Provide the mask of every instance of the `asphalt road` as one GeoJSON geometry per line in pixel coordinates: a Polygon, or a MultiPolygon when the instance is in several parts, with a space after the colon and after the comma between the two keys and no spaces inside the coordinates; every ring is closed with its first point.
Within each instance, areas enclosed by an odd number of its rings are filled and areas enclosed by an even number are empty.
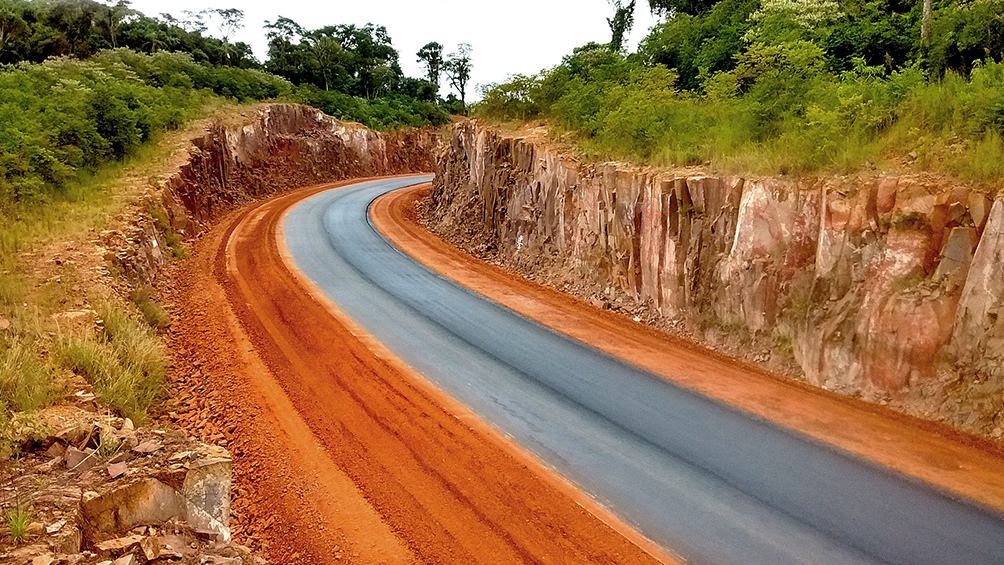
{"type": "Polygon", "coordinates": [[[805,563],[1004,564],[1004,517],[949,497],[920,484],[690,392],[554,332],[481,297],[426,269],[387,243],[367,221],[369,202],[389,190],[429,180],[429,176],[366,182],[312,196],[293,207],[282,223],[287,245],[298,268],[361,326],[423,375],[656,542],[691,561],[701,563],[805,563]]]}

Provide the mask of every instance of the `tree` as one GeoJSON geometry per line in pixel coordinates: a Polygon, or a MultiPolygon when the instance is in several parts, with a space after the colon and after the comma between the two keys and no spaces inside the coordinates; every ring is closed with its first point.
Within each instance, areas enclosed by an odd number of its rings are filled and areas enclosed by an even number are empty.
{"type": "Polygon", "coordinates": [[[650,9],[654,14],[666,16],[674,16],[681,13],[685,14],[696,15],[701,14],[711,9],[720,0],[649,0],[650,9]]]}
{"type": "Polygon", "coordinates": [[[2,52],[9,43],[29,31],[29,27],[20,15],[6,6],[0,9],[0,52],[2,52]]]}
{"type": "Polygon", "coordinates": [[[230,39],[235,32],[242,28],[245,16],[244,11],[236,8],[226,8],[224,9],[209,9],[202,12],[205,16],[210,17],[216,20],[216,25],[219,36],[223,43],[223,54],[227,64],[230,64],[234,51],[234,47],[231,43],[230,39]]]}
{"type": "Polygon", "coordinates": [[[193,11],[187,10],[183,12],[184,19],[180,20],[180,27],[191,33],[203,33],[207,30],[207,26],[205,22],[206,11],[193,11]]]}
{"type": "Polygon", "coordinates": [[[349,63],[350,55],[342,46],[337,36],[337,29],[329,26],[307,33],[304,38],[304,42],[309,46],[314,57],[323,82],[323,89],[327,91],[331,89],[333,81],[338,77],[342,87],[347,86],[346,67],[349,63]]]}
{"type": "Polygon", "coordinates": [[[429,42],[417,52],[417,59],[425,68],[428,81],[436,85],[439,84],[444,62],[443,57],[443,46],[437,42],[429,42]]]}
{"type": "Polygon", "coordinates": [[[611,5],[614,7],[614,14],[612,18],[608,18],[607,22],[611,32],[611,39],[610,46],[613,51],[621,51],[624,46],[624,40],[632,27],[634,22],[634,13],[636,0],[632,0],[626,5],[622,4],[622,0],[610,0],[611,5]]]}
{"type": "Polygon", "coordinates": [[[923,0],[922,9],[921,34],[921,47],[926,51],[930,46],[930,33],[932,13],[932,0],[923,0]]]}
{"type": "Polygon", "coordinates": [[[119,0],[113,4],[106,5],[106,10],[105,23],[109,36],[109,41],[113,48],[118,48],[117,36],[123,22],[129,15],[136,13],[129,7],[130,3],[128,0],[119,0]]]}
{"type": "Polygon", "coordinates": [[[444,65],[444,70],[453,88],[456,89],[460,96],[461,103],[466,107],[466,90],[470,77],[472,66],[471,48],[469,44],[463,43],[458,46],[457,51],[449,55],[444,65]]]}

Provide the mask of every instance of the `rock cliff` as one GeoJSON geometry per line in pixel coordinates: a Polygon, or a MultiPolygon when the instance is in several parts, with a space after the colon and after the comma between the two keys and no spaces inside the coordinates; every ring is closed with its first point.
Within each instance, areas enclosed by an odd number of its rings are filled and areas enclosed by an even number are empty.
{"type": "Polygon", "coordinates": [[[199,234],[220,216],[244,204],[289,189],[348,178],[428,171],[433,170],[439,137],[434,130],[404,130],[386,133],[375,132],[359,124],[341,122],[313,108],[294,104],[271,104],[260,107],[251,117],[215,123],[201,138],[193,139],[189,159],[179,169],[161,179],[152,179],[150,193],[142,205],[145,209],[128,233],[110,234],[105,246],[115,251],[114,260],[130,279],[150,282],[167,259],[172,238],[186,238],[199,234]]]}
{"type": "Polygon", "coordinates": [[[536,279],[666,327],[690,328],[694,335],[752,353],[746,357],[784,367],[812,384],[859,396],[1000,439],[1004,432],[1001,404],[1004,371],[1004,200],[933,175],[874,175],[810,178],[725,176],[698,169],[643,168],[622,163],[586,164],[549,145],[537,131],[511,135],[473,121],[455,124],[450,141],[440,155],[429,213],[432,228],[458,243],[536,279]]]}

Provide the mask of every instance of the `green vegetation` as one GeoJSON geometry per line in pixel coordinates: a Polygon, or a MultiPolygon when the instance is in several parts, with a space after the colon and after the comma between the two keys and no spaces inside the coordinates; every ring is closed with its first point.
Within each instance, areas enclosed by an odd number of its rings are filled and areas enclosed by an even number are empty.
{"type": "Polygon", "coordinates": [[[168,314],[164,308],[153,298],[153,289],[148,286],[143,286],[133,291],[130,295],[130,299],[136,306],[149,326],[154,329],[164,329],[169,323],[170,319],[168,314]]]}
{"type": "Polygon", "coordinates": [[[18,505],[8,509],[5,513],[6,523],[9,533],[9,537],[12,543],[19,544],[28,538],[28,530],[31,523],[31,515],[26,506],[18,505]]]}
{"type": "Polygon", "coordinates": [[[922,35],[923,3],[892,0],[723,0],[719,1],[651,0],[652,8],[665,16],[634,53],[627,54],[609,45],[591,44],[578,49],[560,65],[535,76],[519,76],[487,90],[475,113],[489,119],[522,121],[542,118],[561,129],[573,133],[586,153],[598,157],[626,158],[667,165],[708,164],[721,169],[771,174],[855,170],[872,165],[915,168],[945,172],[981,184],[1004,178],[1004,4],[1004,0],[935,1],[926,39],[922,35]]]}
{"type": "MultiPolygon", "coordinates": [[[[308,31],[285,17],[268,24],[269,59],[263,64],[254,59],[248,45],[228,39],[243,25],[244,14],[237,9],[215,9],[187,13],[180,19],[164,14],[154,19],[131,9],[126,1],[110,5],[87,0],[54,0],[43,2],[0,0],[0,223],[0,258],[4,267],[13,269],[12,258],[26,241],[48,233],[95,202],[109,199],[103,186],[122,160],[143,160],[147,142],[176,129],[228,101],[245,102],[276,99],[311,104],[336,117],[382,129],[447,123],[450,111],[464,111],[455,100],[438,98],[438,83],[403,76],[389,36],[383,27],[338,25],[308,31]],[[218,37],[205,34],[211,28],[218,37]]],[[[174,255],[186,255],[181,245],[170,245],[174,255]]]]}
{"type": "Polygon", "coordinates": [[[33,348],[21,339],[13,338],[0,341],[0,397],[14,409],[21,411],[32,411],[46,406],[58,397],[62,391],[55,381],[53,374],[53,368],[48,366],[40,360],[33,348]]]}
{"type": "MultiPolygon", "coordinates": [[[[439,73],[466,73],[458,87],[462,96],[470,68],[470,52],[448,69],[442,54],[434,81],[404,77],[388,33],[382,27],[337,25],[308,30],[283,17],[269,27],[269,58],[263,63],[256,60],[247,44],[230,40],[243,25],[244,13],[234,8],[149,17],[132,9],[125,0],[105,4],[88,0],[0,0],[0,349],[0,460],[13,454],[38,431],[34,412],[60,399],[78,374],[89,381],[100,400],[111,410],[142,423],[161,396],[168,359],[156,331],[169,325],[169,316],[148,287],[136,289],[126,301],[109,298],[110,291],[92,277],[95,265],[73,253],[87,239],[147,187],[148,180],[162,176],[204,126],[193,121],[244,112],[241,105],[269,99],[311,104],[336,117],[382,129],[447,123],[451,112],[465,112],[462,99],[439,97],[439,73]],[[43,262],[31,252],[57,240],[71,257],[45,255],[43,262]],[[87,304],[101,296],[95,324],[87,304]]],[[[186,257],[181,235],[171,229],[164,210],[148,210],[174,257],[186,257]]],[[[113,452],[116,446],[101,444],[101,449],[113,452]]]]}
{"type": "Polygon", "coordinates": [[[177,128],[189,120],[216,94],[244,101],[273,98],[289,93],[292,87],[288,82],[256,70],[230,68],[220,69],[197,64],[188,55],[172,53],[145,55],[120,49],[102,52],[88,60],[52,59],[40,64],[21,64],[0,73],[0,214],[19,204],[39,204],[55,196],[76,197],[61,190],[82,174],[94,174],[104,164],[134,154],[141,145],[160,132],[177,128]]]}
{"type": "Polygon", "coordinates": [[[88,379],[101,401],[122,416],[131,418],[138,423],[145,422],[148,417],[148,410],[162,395],[168,358],[162,344],[154,334],[120,306],[108,302],[97,308],[103,328],[97,335],[88,334],[63,340],[58,346],[57,357],[63,366],[88,379]]]}

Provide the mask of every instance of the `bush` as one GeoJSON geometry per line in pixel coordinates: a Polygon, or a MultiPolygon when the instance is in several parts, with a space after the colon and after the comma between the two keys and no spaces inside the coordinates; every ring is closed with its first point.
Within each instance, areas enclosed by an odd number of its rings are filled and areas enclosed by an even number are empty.
{"type": "Polygon", "coordinates": [[[968,77],[951,71],[931,81],[918,66],[891,72],[858,58],[851,69],[836,74],[829,70],[825,52],[813,41],[794,39],[784,42],[752,44],[731,69],[706,78],[702,95],[681,89],[679,76],[662,65],[652,65],[636,55],[624,56],[600,48],[580,49],[553,70],[534,77],[516,77],[510,82],[492,87],[475,110],[476,115],[497,120],[523,120],[540,117],[577,134],[585,153],[602,157],[635,159],[668,166],[707,163],[722,169],[767,174],[788,174],[821,171],[850,172],[868,162],[875,163],[916,153],[920,167],[951,173],[976,183],[990,183],[1004,178],[1004,63],[987,62],[976,65],[968,77]]]}
{"type": "Polygon", "coordinates": [[[338,119],[357,122],[377,130],[390,130],[405,127],[422,127],[428,125],[442,125],[449,122],[450,114],[435,103],[416,99],[400,95],[392,95],[380,98],[366,99],[334,91],[321,90],[311,86],[304,86],[297,91],[297,97],[301,102],[313,106],[338,119]]]}
{"type": "Polygon", "coordinates": [[[0,72],[0,212],[8,212],[18,204],[36,205],[62,195],[67,182],[106,163],[129,155],[158,132],[178,128],[193,116],[215,94],[242,101],[267,99],[288,95],[293,88],[287,81],[261,71],[196,64],[188,55],[173,53],[141,54],[123,49],[102,51],[90,60],[51,59],[41,64],[23,63],[0,72]]]}

